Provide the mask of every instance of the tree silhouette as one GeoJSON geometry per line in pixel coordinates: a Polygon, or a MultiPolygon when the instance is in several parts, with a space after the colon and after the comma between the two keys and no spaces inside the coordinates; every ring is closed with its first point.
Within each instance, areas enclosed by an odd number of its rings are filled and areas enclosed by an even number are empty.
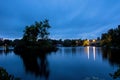
{"type": "Polygon", "coordinates": [[[43,40],[49,39],[48,38],[49,33],[50,34],[48,31],[49,27],[50,29],[49,21],[48,20],[44,20],[42,23],[42,21],[38,22],[35,22],[35,24],[30,26],[26,26],[25,30],[24,31],[23,39],[24,41],[33,42],[37,41],[38,39],[39,38],[43,40]]]}
{"type": "Polygon", "coordinates": [[[51,26],[50,27],[49,22],[50,21],[46,20],[42,22],[35,22],[35,25],[39,32],[38,33],[38,37],[45,40],[46,39],[48,39],[48,35],[50,34],[48,31],[48,30],[51,26]]]}
{"type": "Polygon", "coordinates": [[[22,49],[22,51],[26,50],[37,51],[49,52],[50,50],[50,52],[58,49],[57,48],[55,45],[54,46],[51,40],[49,39],[47,38],[49,38],[49,34],[50,34],[48,30],[50,30],[48,29],[52,27],[49,25],[49,21],[47,20],[43,20],[45,21],[35,22],[35,24],[28,26],[27,25],[24,31],[24,34],[22,39],[16,43],[14,50],[17,51],[21,51],[22,49]]]}
{"type": "Polygon", "coordinates": [[[24,33],[23,40],[27,41],[34,42],[37,40],[38,33],[38,29],[33,25],[29,26],[31,27],[27,26],[26,27],[24,33]]]}
{"type": "Polygon", "coordinates": [[[117,28],[108,30],[108,32],[103,34],[102,33],[101,39],[101,43],[103,46],[107,46],[120,47],[120,24],[117,28]]]}

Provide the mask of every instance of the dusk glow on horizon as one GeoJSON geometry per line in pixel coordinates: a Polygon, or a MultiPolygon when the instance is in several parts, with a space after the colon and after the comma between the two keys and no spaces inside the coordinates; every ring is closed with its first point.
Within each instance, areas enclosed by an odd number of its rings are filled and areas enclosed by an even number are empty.
{"type": "Polygon", "coordinates": [[[0,38],[7,38],[11,39],[20,38],[23,36],[23,31],[25,27],[25,26],[34,24],[35,21],[43,21],[44,19],[48,19],[51,26],[50,33],[50,38],[57,39],[94,39],[101,36],[102,33],[106,32],[110,29],[112,28],[116,28],[120,23],[120,5],[120,0],[59,0],[61,1],[57,0],[24,0],[2,0],[0,3],[0,38]]]}

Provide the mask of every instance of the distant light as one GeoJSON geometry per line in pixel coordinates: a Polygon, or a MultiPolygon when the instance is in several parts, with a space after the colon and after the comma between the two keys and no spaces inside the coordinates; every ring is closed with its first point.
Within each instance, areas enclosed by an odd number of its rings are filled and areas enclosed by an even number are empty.
{"type": "Polygon", "coordinates": [[[92,40],[94,42],[97,40],[92,40]]]}

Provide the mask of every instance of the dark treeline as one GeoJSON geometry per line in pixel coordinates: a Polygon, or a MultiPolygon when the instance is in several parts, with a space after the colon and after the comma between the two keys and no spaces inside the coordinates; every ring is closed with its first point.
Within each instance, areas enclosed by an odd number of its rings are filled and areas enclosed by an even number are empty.
{"type": "MultiPolygon", "coordinates": [[[[101,40],[99,39],[95,39],[95,42],[92,41],[94,40],[89,40],[89,43],[87,39],[82,39],[84,40],[80,39],[64,39],[66,40],[58,39],[59,40],[55,39],[49,39],[45,40],[39,39],[38,40],[32,43],[33,42],[29,42],[30,45],[41,44],[41,45],[45,44],[41,42],[43,41],[47,41],[48,42],[53,46],[58,46],[71,47],[82,46],[86,46],[90,44],[91,45],[97,45],[97,43],[96,42],[101,40]]],[[[25,43],[23,40],[24,39],[19,39],[11,40],[7,39],[3,40],[1,38],[0,42],[0,46],[4,46],[6,44],[9,46],[16,47],[14,46],[19,46],[25,43]]]]}
{"type": "Polygon", "coordinates": [[[23,39],[7,40],[9,39],[2,40],[4,39],[0,39],[0,46],[5,46],[3,45],[12,46],[16,48],[14,49],[21,49],[25,48],[33,50],[35,49],[39,49],[43,50],[46,49],[50,50],[57,47],[58,46],[70,47],[81,46],[97,46],[112,47],[120,48],[120,24],[117,28],[108,30],[108,32],[101,35],[101,40],[98,36],[98,38],[93,40],[83,39],[84,40],[80,39],[64,39],[66,40],[58,39],[60,40],[51,39],[49,38],[49,34],[48,29],[52,27],[49,24],[48,20],[46,20],[39,22],[35,22],[35,24],[28,26],[27,25],[24,31],[24,34],[22,38],[23,39]]]}
{"type": "Polygon", "coordinates": [[[4,46],[6,44],[10,46],[14,46],[14,41],[13,40],[5,39],[6,40],[0,39],[0,46],[4,46]]]}
{"type": "MultiPolygon", "coordinates": [[[[90,45],[88,44],[92,45],[96,45],[96,42],[101,40],[95,39],[95,42],[92,41],[94,40],[89,40],[89,41],[86,39],[81,40],[83,39],[64,39],[66,40],[58,39],[49,39],[45,40],[39,39],[37,41],[32,44],[35,45],[35,43],[38,43],[42,45],[42,43],[40,42],[44,41],[48,41],[50,43],[54,46],[58,46],[71,47],[81,46],[85,46],[90,45]],[[90,43],[91,43],[92,44],[90,44],[90,43]]],[[[8,46],[12,46],[15,47],[17,45],[22,45],[23,41],[24,43],[23,39],[18,39],[12,40],[6,39],[8,40],[0,40],[0,44],[2,44],[0,46],[4,46],[6,43],[8,46]]],[[[31,41],[30,44],[32,45],[31,41]]]]}
{"type": "MultiPolygon", "coordinates": [[[[64,39],[66,40],[58,39],[60,40],[54,39],[47,39],[47,41],[49,41],[52,45],[57,46],[63,46],[67,47],[74,46],[72,47],[77,46],[82,46],[83,45],[85,40],[86,40],[88,39],[83,40],[79,39],[64,39]]],[[[0,46],[4,46],[6,43],[9,47],[10,46],[16,47],[14,46],[22,44],[23,39],[22,41],[22,39],[17,39],[13,40],[5,39],[6,40],[1,39],[0,42],[0,46]]],[[[42,41],[42,39],[38,39],[36,42],[38,42],[38,43],[42,41]]],[[[42,43],[41,42],[41,44],[42,44],[42,43]]],[[[35,43],[35,42],[34,42],[34,43],[35,43]]]]}
{"type": "Polygon", "coordinates": [[[120,48],[120,24],[117,28],[108,30],[108,32],[103,34],[102,33],[101,40],[101,45],[107,47],[113,47],[120,48]]]}
{"type": "Polygon", "coordinates": [[[52,40],[53,43],[58,46],[71,47],[84,46],[99,46],[101,44],[97,41],[100,41],[99,37],[98,39],[93,39],[95,40],[91,39],[92,40],[84,39],[69,39],[61,40],[63,39],[56,40],[52,40]]]}
{"type": "Polygon", "coordinates": [[[79,39],[66,39],[64,40],[60,39],[58,40],[52,40],[53,44],[56,44],[54,45],[59,46],[70,47],[81,46],[82,46],[83,40],[79,39]]]}

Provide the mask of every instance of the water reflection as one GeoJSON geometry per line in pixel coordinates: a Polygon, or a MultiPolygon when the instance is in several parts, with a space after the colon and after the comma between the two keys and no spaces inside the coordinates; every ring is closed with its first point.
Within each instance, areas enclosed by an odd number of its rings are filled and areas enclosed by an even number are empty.
{"type": "MultiPolygon", "coordinates": [[[[85,77],[90,76],[89,80],[94,78],[91,78],[91,76],[101,77],[99,78],[101,78],[105,76],[106,79],[103,80],[111,80],[113,77],[113,79],[117,77],[118,79],[120,76],[120,50],[108,49],[96,47],[87,46],[85,47],[62,47],[55,53],[57,54],[50,54],[50,55],[43,53],[37,53],[39,54],[32,52],[17,52],[15,53],[21,57],[21,62],[17,62],[21,65],[23,61],[24,66],[23,71],[25,71],[25,76],[29,76],[30,78],[32,73],[33,77],[30,79],[35,80],[34,76],[39,78],[40,76],[40,80],[42,78],[53,80],[58,80],[58,78],[57,79],[53,79],[57,77],[62,77],[63,78],[59,80],[61,80],[67,78],[66,80],[81,80],[81,77],[85,77]],[[66,55],[64,56],[62,56],[58,54],[66,55]],[[29,75],[29,73],[31,73],[30,76],[29,75]],[[50,67],[49,65],[50,63],[50,67]],[[51,73],[50,71],[51,69],[51,73]],[[110,77],[109,75],[110,73],[110,77]],[[72,77],[74,78],[71,78],[72,77]]],[[[2,56],[3,54],[7,54],[3,51],[0,51],[0,56],[2,56]]],[[[3,59],[5,60],[10,57],[3,56],[6,57],[3,59]]],[[[8,59],[8,64],[11,65],[11,62],[10,64],[8,59]]],[[[13,63],[12,65],[14,65],[14,60],[13,63]]],[[[6,53],[9,54],[10,52],[6,53]]],[[[18,64],[17,67],[19,68],[18,64]]],[[[17,73],[20,75],[22,74],[17,73]]],[[[14,55],[13,53],[13,55],[12,58],[14,55]]],[[[11,57],[10,60],[12,59],[11,57]]],[[[86,80],[86,78],[84,79],[86,80]]],[[[13,70],[14,72],[14,69],[13,70]]]]}
{"type": "Polygon", "coordinates": [[[88,60],[90,58],[90,54],[89,50],[90,52],[90,47],[88,45],[86,48],[85,46],[85,51],[87,54],[88,60]]]}
{"type": "Polygon", "coordinates": [[[87,48],[88,60],[90,57],[90,52],[89,51],[90,47],[88,45],[87,48]]]}
{"type": "Polygon", "coordinates": [[[72,52],[73,54],[76,53],[76,48],[74,47],[72,47],[72,52]]]}
{"type": "MultiPolygon", "coordinates": [[[[96,49],[98,53],[101,53],[101,50],[98,47],[97,48],[93,46],[86,46],[86,47],[64,47],[59,49],[59,51],[62,54],[62,53],[65,53],[65,54],[78,54],[79,53],[79,54],[82,54],[82,53],[87,54],[87,58],[90,59],[90,57],[93,57],[94,60],[96,59],[96,49]],[[92,55],[92,56],[91,56],[92,55]]],[[[92,59],[92,58],[91,58],[92,59]]]]}
{"type": "Polygon", "coordinates": [[[110,49],[102,48],[102,49],[98,47],[93,47],[95,46],[91,47],[92,46],[88,46],[84,47],[70,47],[68,48],[64,47],[60,49],[61,54],[62,53],[69,54],[79,54],[77,53],[81,54],[84,53],[85,54],[86,53],[87,54],[87,58],[90,59],[91,58],[92,60],[91,56],[92,58],[93,56],[93,60],[96,60],[96,54],[98,56],[102,56],[103,61],[104,60],[108,60],[111,65],[118,65],[119,64],[120,66],[120,53],[119,55],[120,51],[120,50],[110,49]]]}
{"type": "Polygon", "coordinates": [[[94,46],[93,49],[93,55],[95,61],[96,55],[96,51],[94,46]]]}
{"type": "Polygon", "coordinates": [[[68,48],[64,48],[64,53],[69,54],[75,54],[76,52],[76,48],[74,47],[66,47],[68,48]]]}
{"type": "Polygon", "coordinates": [[[108,60],[111,65],[114,66],[115,65],[120,66],[120,50],[118,49],[107,49],[103,48],[102,51],[102,57],[104,60],[108,60]]]}
{"type": "Polygon", "coordinates": [[[45,78],[47,80],[48,80],[50,71],[49,68],[48,59],[47,61],[46,54],[44,53],[40,54],[42,53],[38,53],[41,55],[36,55],[36,53],[26,52],[25,52],[23,53],[18,54],[21,58],[23,61],[25,68],[26,73],[31,73],[35,75],[36,77],[45,78]]]}
{"type": "Polygon", "coordinates": [[[120,66],[114,73],[110,73],[109,75],[114,79],[120,78],[120,66]]]}
{"type": "Polygon", "coordinates": [[[0,50],[0,55],[9,55],[7,54],[12,53],[13,50],[0,50]]]}
{"type": "Polygon", "coordinates": [[[88,60],[90,58],[90,54],[93,54],[93,58],[95,61],[96,57],[96,47],[92,46],[94,47],[87,46],[86,48],[85,46],[85,51],[87,54],[88,60]]]}
{"type": "Polygon", "coordinates": [[[115,66],[119,67],[118,68],[115,72],[110,73],[110,76],[114,79],[120,78],[120,50],[118,49],[112,49],[106,48],[108,49],[103,48],[102,51],[102,57],[104,60],[108,60],[110,64],[110,65],[114,67],[115,66]]]}

